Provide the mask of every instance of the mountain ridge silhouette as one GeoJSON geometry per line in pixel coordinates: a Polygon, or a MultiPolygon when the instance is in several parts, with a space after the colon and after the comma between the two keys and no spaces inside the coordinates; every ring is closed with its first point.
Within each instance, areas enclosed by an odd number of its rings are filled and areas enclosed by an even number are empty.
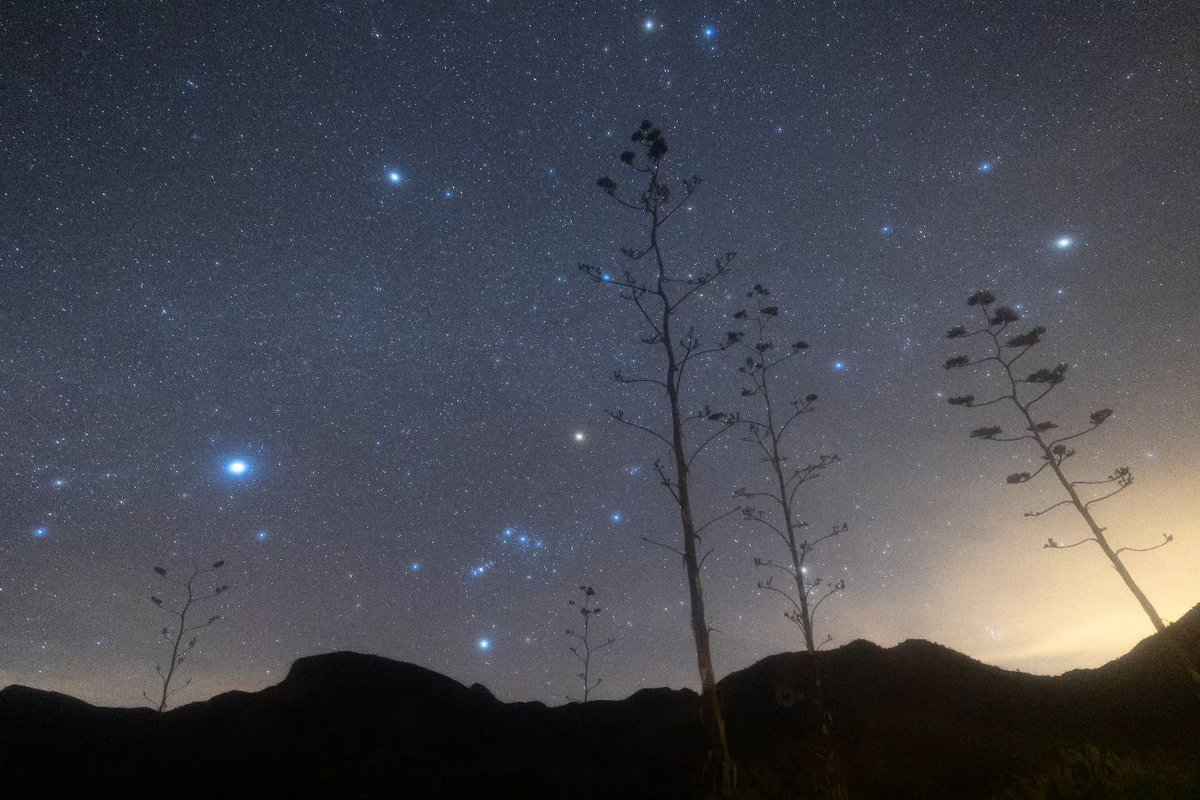
{"type": "MultiPolygon", "coordinates": [[[[624,699],[549,707],[540,701],[503,703],[482,685],[468,686],[424,667],[372,655],[343,651],[298,658],[282,681],[256,692],[231,691],[158,714],[148,709],[97,707],[63,694],[13,685],[0,690],[0,792],[6,797],[56,797],[102,790],[143,796],[167,784],[174,796],[416,798],[507,797],[588,798],[693,796],[705,754],[696,693],[689,689],[643,689],[624,699]]],[[[1200,606],[1107,664],[1048,677],[996,668],[937,643],[911,638],[887,649],[861,639],[819,654],[779,653],[728,675],[720,683],[732,751],[749,797],[808,797],[813,784],[821,708],[827,708],[852,798],[990,798],[1054,765],[1063,752],[1094,747],[1151,781],[1168,780],[1158,797],[1200,798],[1200,686],[1187,671],[1200,663],[1200,606]]]]}

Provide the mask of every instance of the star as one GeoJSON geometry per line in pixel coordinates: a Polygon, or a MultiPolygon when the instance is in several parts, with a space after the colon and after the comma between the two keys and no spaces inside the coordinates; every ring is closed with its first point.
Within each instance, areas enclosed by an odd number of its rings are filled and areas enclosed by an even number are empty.
{"type": "Polygon", "coordinates": [[[833,363],[833,369],[838,372],[843,372],[847,370],[847,365],[844,361],[838,360],[833,363]]]}
{"type": "Polygon", "coordinates": [[[1074,244],[1074,239],[1069,236],[1062,236],[1054,241],[1054,247],[1059,250],[1065,250],[1071,248],[1074,244]]]}
{"type": "Polygon", "coordinates": [[[422,566],[420,562],[415,561],[410,563],[409,568],[411,572],[417,572],[421,570],[422,566]]]}
{"type": "Polygon", "coordinates": [[[610,520],[615,524],[620,524],[624,519],[623,515],[619,512],[614,512],[610,514],[610,520]]]}
{"type": "Polygon", "coordinates": [[[32,535],[34,538],[43,539],[47,537],[49,533],[48,528],[44,527],[37,527],[32,531],[32,535]]]}
{"type": "Polygon", "coordinates": [[[576,431],[573,435],[574,441],[581,443],[587,440],[587,434],[583,431],[576,431]]]}
{"type": "Polygon", "coordinates": [[[977,171],[980,173],[988,173],[992,171],[993,167],[993,163],[989,161],[985,161],[978,164],[977,171]]]}
{"type": "Polygon", "coordinates": [[[399,185],[403,180],[403,174],[397,170],[388,171],[387,178],[390,183],[394,185],[399,185]]]}
{"type": "Polygon", "coordinates": [[[715,28],[711,26],[705,26],[702,31],[702,35],[704,39],[710,40],[714,38],[716,34],[715,28]]]}
{"type": "Polygon", "coordinates": [[[268,538],[268,532],[265,530],[259,530],[256,534],[255,538],[259,541],[266,541],[268,538]]]}
{"type": "Polygon", "coordinates": [[[644,30],[648,32],[652,32],[656,30],[656,22],[652,19],[648,18],[643,22],[642,26],[644,30]]]}
{"type": "Polygon", "coordinates": [[[487,651],[491,649],[492,643],[490,639],[486,638],[480,638],[477,643],[477,648],[482,651],[487,651]]]}
{"type": "Polygon", "coordinates": [[[880,233],[886,235],[890,235],[893,231],[892,225],[884,225],[880,227],[880,233]]]}
{"type": "Polygon", "coordinates": [[[227,462],[225,466],[225,470],[230,476],[239,477],[246,475],[250,469],[250,465],[245,459],[239,458],[234,458],[227,462]]]}

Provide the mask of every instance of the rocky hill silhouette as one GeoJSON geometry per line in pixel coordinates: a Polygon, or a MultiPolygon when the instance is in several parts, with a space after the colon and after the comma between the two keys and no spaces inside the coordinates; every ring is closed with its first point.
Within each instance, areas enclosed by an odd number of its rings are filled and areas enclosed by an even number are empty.
{"type": "MultiPolygon", "coordinates": [[[[648,689],[623,700],[550,707],[538,702],[502,703],[481,685],[469,687],[424,668],[371,655],[341,652],[298,659],[283,682],[255,693],[231,692],[158,715],[150,710],[95,707],[64,695],[14,685],[0,691],[0,796],[10,798],[95,796],[409,798],[690,798],[705,757],[696,696],[691,690],[648,689]]],[[[818,672],[850,798],[901,800],[905,798],[1081,797],[1200,798],[1200,605],[1169,629],[1102,667],[1048,677],[1005,671],[924,640],[909,640],[889,649],[859,640],[829,652],[779,654],[728,676],[721,683],[731,745],[747,798],[814,798],[820,718],[813,700],[818,672]]]]}

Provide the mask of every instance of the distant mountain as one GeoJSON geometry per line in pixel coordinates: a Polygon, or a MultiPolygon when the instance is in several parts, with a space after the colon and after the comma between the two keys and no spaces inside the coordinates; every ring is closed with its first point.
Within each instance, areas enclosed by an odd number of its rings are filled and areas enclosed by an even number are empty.
{"type": "MultiPolygon", "coordinates": [[[[99,708],[60,694],[15,686],[0,691],[0,798],[136,797],[275,798],[660,798],[689,798],[705,757],[696,697],[690,690],[645,689],[622,701],[601,701],[550,708],[541,703],[501,703],[482,686],[467,687],[427,669],[375,656],[341,652],[299,659],[281,683],[255,693],[231,692],[160,715],[144,709],[99,708]]],[[[1169,629],[1101,668],[1048,677],[1004,671],[927,641],[911,640],[887,649],[859,640],[812,658],[805,653],[776,654],[721,681],[731,746],[747,798],[813,798],[825,770],[819,757],[831,740],[852,798],[866,800],[1010,798],[1200,798],[1200,683],[1188,670],[1200,664],[1200,605],[1169,629]],[[821,708],[829,710],[830,738],[820,736],[821,708]]]]}

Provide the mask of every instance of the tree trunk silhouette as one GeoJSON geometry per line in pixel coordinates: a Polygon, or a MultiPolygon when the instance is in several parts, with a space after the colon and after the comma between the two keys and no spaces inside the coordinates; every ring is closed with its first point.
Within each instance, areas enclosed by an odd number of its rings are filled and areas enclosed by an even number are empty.
{"type": "Polygon", "coordinates": [[[614,420],[651,435],[672,452],[667,464],[656,460],[655,469],[679,510],[681,540],[678,546],[645,539],[680,556],[686,576],[692,633],[701,688],[701,713],[709,750],[704,779],[720,798],[736,798],[736,773],[729,749],[711,649],[710,632],[703,593],[702,570],[706,555],[700,555],[701,535],[706,528],[734,511],[699,525],[696,520],[691,473],[693,461],[713,440],[734,427],[735,417],[706,408],[700,413],[686,413],[684,406],[685,369],[698,358],[727,349],[734,341],[702,348],[692,326],[680,337],[677,315],[681,304],[728,270],[733,253],[717,259],[714,271],[699,274],[673,275],[668,271],[660,239],[661,229],[687,201],[700,182],[697,178],[683,181],[684,199],[670,204],[670,189],[660,178],[661,162],[667,151],[665,137],[646,120],[631,138],[642,154],[627,151],[621,155],[622,162],[646,181],[635,200],[621,196],[617,182],[604,176],[596,183],[621,206],[646,215],[648,241],[644,247],[622,249],[625,256],[636,264],[649,260],[652,274],[641,278],[628,268],[619,277],[583,263],[579,268],[599,284],[611,285],[638,309],[641,322],[651,331],[641,342],[659,349],[662,359],[660,377],[627,378],[618,371],[613,378],[623,384],[643,384],[658,387],[668,402],[669,432],[627,419],[621,410],[608,412],[614,420]],[[703,437],[698,446],[690,444],[685,426],[691,422],[718,425],[716,432],[703,437]]]}

